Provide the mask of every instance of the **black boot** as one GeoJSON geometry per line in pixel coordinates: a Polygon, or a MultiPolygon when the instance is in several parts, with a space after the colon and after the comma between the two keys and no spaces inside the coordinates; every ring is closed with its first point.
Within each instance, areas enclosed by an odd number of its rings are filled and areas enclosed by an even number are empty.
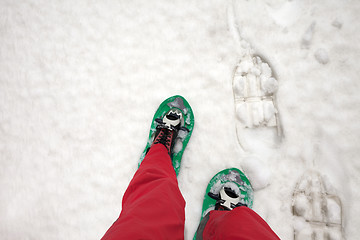
{"type": "Polygon", "coordinates": [[[172,149],[179,130],[181,125],[182,119],[182,112],[176,109],[172,109],[161,119],[155,119],[158,124],[156,128],[155,138],[152,144],[152,146],[160,143],[164,145],[167,149],[169,154],[171,154],[172,149]]]}

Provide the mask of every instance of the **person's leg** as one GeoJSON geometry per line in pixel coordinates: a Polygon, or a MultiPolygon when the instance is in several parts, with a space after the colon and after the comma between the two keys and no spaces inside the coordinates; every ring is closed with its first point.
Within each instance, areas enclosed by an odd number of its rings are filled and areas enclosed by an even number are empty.
{"type": "Polygon", "coordinates": [[[269,226],[261,217],[248,207],[243,206],[232,209],[231,211],[222,211],[214,210],[209,212],[202,220],[199,226],[197,233],[197,239],[201,239],[206,240],[210,239],[215,240],[220,240],[225,239],[229,240],[233,239],[240,240],[278,240],[280,239],[273,231],[269,226]]]}
{"type": "Polygon", "coordinates": [[[152,146],[137,171],[123,197],[122,211],[118,219],[105,234],[102,240],[131,239],[184,239],[185,206],[185,202],[178,187],[177,179],[167,148],[162,144],[157,144],[152,146]]]}

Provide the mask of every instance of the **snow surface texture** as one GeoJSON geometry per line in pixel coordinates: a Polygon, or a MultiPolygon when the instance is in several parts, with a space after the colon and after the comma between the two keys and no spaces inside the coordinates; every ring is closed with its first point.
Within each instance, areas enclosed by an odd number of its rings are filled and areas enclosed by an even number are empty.
{"type": "Polygon", "coordinates": [[[260,56],[256,56],[252,55],[253,49],[250,48],[245,51],[235,69],[232,84],[233,88],[236,122],[236,130],[239,143],[245,151],[257,151],[261,150],[259,146],[268,147],[273,148],[275,143],[282,139],[282,133],[279,113],[276,102],[276,94],[278,87],[278,82],[274,77],[273,71],[268,63],[264,62],[260,56]],[[255,132],[254,128],[258,128],[255,132]]]}
{"type": "Polygon", "coordinates": [[[345,239],[357,239],[360,234],[360,191],[358,187],[360,181],[359,140],[360,133],[359,56],[360,3],[356,0],[301,1],[268,0],[238,1],[164,1],[48,1],[40,0],[18,1],[2,0],[0,4],[0,129],[1,133],[0,216],[0,239],[99,239],[116,219],[121,211],[121,200],[128,184],[137,168],[137,162],[145,145],[152,117],[159,104],[170,95],[181,94],[188,100],[194,111],[197,124],[183,157],[179,180],[179,186],[187,202],[186,215],[185,239],[191,239],[198,225],[205,188],[213,175],[224,168],[243,167],[255,187],[254,210],[262,216],[282,239],[293,239],[292,194],[299,178],[310,169],[315,168],[333,188],[343,205],[345,239]],[[247,152],[240,148],[236,139],[234,105],[232,95],[232,75],[235,66],[250,46],[256,54],[262,55],[277,74],[278,85],[277,99],[284,135],[283,140],[270,151],[247,152]]]}
{"type": "Polygon", "coordinates": [[[294,218],[294,240],[311,239],[321,240],[324,239],[330,240],[343,239],[343,217],[341,200],[335,193],[331,193],[333,189],[327,184],[325,184],[320,174],[314,171],[307,171],[300,179],[296,187],[294,192],[292,205],[294,218]]]}

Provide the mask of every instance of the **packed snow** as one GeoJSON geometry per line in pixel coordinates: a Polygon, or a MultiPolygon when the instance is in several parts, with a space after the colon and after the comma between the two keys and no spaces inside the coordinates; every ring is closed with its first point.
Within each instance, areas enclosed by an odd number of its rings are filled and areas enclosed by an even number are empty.
{"type": "Polygon", "coordinates": [[[0,164],[0,235],[3,240],[24,239],[100,239],[120,214],[122,197],[138,165],[138,161],[145,147],[153,114],[164,99],[179,94],[186,98],[195,113],[195,128],[183,157],[178,178],[180,188],[186,201],[185,239],[192,239],[200,219],[203,196],[209,180],[218,172],[226,168],[234,167],[243,169],[252,183],[255,192],[253,209],[264,218],[281,239],[306,239],[315,235],[317,239],[326,236],[330,239],[358,239],[360,232],[359,184],[360,180],[360,109],[359,57],[360,53],[360,2],[356,0],[337,1],[265,0],[147,1],[143,0],[127,1],[54,1],[36,0],[20,1],[2,0],[0,4],[0,149],[1,153],[0,164]],[[263,94],[276,93],[277,107],[265,110],[270,115],[279,114],[280,127],[262,126],[235,128],[243,118],[237,116],[233,93],[233,78],[237,65],[250,57],[259,57],[264,64],[262,70],[251,74],[263,74],[263,94]],[[303,182],[316,182],[318,178],[324,188],[309,188],[301,194],[296,189],[303,182]],[[333,227],[311,227],[305,219],[317,215],[323,223],[333,227]],[[326,214],[316,213],[326,208],[326,214]]]}

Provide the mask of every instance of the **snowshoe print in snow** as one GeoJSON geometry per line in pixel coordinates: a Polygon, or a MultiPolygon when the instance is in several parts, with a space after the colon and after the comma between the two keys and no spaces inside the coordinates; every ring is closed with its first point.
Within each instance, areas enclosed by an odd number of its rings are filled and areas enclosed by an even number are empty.
{"type": "Polygon", "coordinates": [[[177,95],[169,98],[162,102],[155,113],[151,124],[149,136],[146,146],[140,158],[139,163],[139,167],[148,150],[152,144],[154,140],[156,132],[158,126],[167,127],[165,128],[171,129],[176,128],[177,134],[171,154],[170,154],[172,161],[173,166],[176,173],[178,176],[180,169],[180,165],[182,156],[185,149],[192,133],[194,126],[194,115],[190,105],[182,96],[177,95]],[[176,118],[180,115],[180,126],[178,126],[179,123],[176,118]]]}
{"type": "Polygon", "coordinates": [[[343,216],[341,200],[337,195],[330,193],[321,176],[318,172],[313,171],[309,171],[299,181],[293,194],[292,210],[294,217],[294,240],[343,240],[343,216]]]}
{"type": "Polygon", "coordinates": [[[252,145],[257,145],[256,140],[273,142],[277,139],[281,138],[282,133],[278,109],[276,103],[276,94],[278,87],[278,82],[273,71],[267,62],[266,62],[259,56],[255,56],[251,54],[245,54],[237,65],[234,71],[232,86],[235,106],[236,122],[236,126],[237,136],[240,144],[246,151],[252,145]],[[248,141],[252,139],[256,142],[252,144],[248,141]],[[252,135],[245,135],[249,133],[252,135]],[[251,134],[255,132],[257,134],[251,134]]]}
{"type": "MultiPolygon", "coordinates": [[[[241,206],[246,206],[252,208],[254,195],[252,187],[248,179],[243,172],[236,168],[230,168],[222,171],[216,174],[210,181],[206,189],[202,209],[202,213],[200,221],[204,218],[207,213],[215,209],[220,210],[231,210],[236,207],[241,206]]],[[[197,238],[195,233],[194,240],[197,238]]]]}

